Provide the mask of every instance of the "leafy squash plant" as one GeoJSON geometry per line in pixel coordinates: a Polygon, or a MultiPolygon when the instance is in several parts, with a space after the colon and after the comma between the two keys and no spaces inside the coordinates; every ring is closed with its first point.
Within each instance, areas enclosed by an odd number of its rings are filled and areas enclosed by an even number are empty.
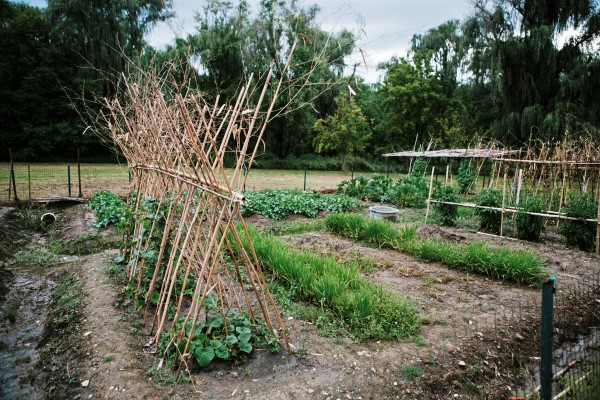
{"type": "Polygon", "coordinates": [[[180,335],[186,318],[181,318],[177,321],[176,329],[172,328],[161,337],[159,348],[164,351],[175,336],[180,336],[177,347],[172,347],[167,350],[168,357],[174,357],[175,353],[184,354],[187,338],[191,337],[187,353],[191,354],[201,368],[207,367],[215,360],[232,360],[246,356],[252,352],[256,346],[267,346],[272,353],[278,353],[281,347],[273,334],[264,324],[257,326],[248,319],[247,315],[230,310],[223,314],[217,307],[214,295],[209,295],[205,301],[206,316],[204,321],[198,321],[192,332],[192,321],[187,322],[185,330],[185,336],[180,335]]]}

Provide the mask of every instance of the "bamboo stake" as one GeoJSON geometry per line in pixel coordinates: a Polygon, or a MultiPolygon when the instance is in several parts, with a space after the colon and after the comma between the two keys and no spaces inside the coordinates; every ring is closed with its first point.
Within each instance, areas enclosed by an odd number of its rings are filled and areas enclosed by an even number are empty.
{"type": "Polygon", "coordinates": [[[427,203],[427,207],[425,219],[425,224],[427,224],[428,217],[430,210],[431,199],[432,195],[433,187],[433,182],[435,167],[432,167],[431,178],[430,177],[429,190],[427,203]]]}
{"type": "Polygon", "coordinates": [[[503,195],[502,202],[501,215],[500,236],[503,236],[504,220],[505,207],[506,191],[507,178],[508,174],[505,170],[503,185],[503,195]]]}
{"type": "MultiPolygon", "coordinates": [[[[596,255],[600,255],[600,199],[598,199],[598,204],[597,219],[596,226],[597,224],[596,231],[596,242],[595,251],[596,255]]],[[[600,185],[600,177],[599,179],[599,187],[600,185]]]]}

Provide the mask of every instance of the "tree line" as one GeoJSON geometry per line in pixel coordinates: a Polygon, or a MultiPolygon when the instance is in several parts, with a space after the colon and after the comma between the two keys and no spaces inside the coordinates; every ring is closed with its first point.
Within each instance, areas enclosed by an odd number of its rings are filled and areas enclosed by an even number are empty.
{"type": "Polygon", "coordinates": [[[196,31],[159,50],[151,47],[144,38],[155,24],[173,17],[171,0],[93,0],[87,1],[49,0],[46,8],[0,0],[0,99],[1,159],[7,159],[9,147],[16,160],[59,159],[74,154],[77,148],[89,156],[105,157],[111,152],[93,135],[83,135],[86,125],[103,106],[96,100],[119,94],[119,78],[139,67],[167,71],[177,81],[191,82],[210,100],[236,102],[234,97],[242,82],[250,76],[265,80],[268,67],[273,69],[272,80],[280,79],[291,47],[296,46],[285,78],[290,83],[280,95],[277,106],[290,105],[269,123],[264,144],[270,158],[281,159],[314,153],[341,157],[344,163],[351,157],[376,158],[385,152],[411,149],[416,142],[442,148],[467,146],[473,139],[496,140],[509,147],[581,137],[600,138],[600,9],[596,0],[474,0],[468,17],[461,21],[451,20],[412,38],[409,54],[381,63],[382,80],[374,84],[365,83],[356,73],[357,65],[348,65],[349,56],[359,51],[355,34],[349,30],[327,33],[319,24],[319,7],[300,7],[296,0],[261,0],[256,11],[245,1],[207,0],[196,14],[196,31]]]}

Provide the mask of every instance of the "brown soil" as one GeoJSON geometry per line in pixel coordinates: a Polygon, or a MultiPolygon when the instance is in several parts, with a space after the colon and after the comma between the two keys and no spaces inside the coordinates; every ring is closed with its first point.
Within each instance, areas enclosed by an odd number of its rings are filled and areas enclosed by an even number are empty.
{"type": "MultiPolygon", "coordinates": [[[[371,248],[328,234],[314,232],[280,238],[294,247],[332,255],[344,260],[368,257],[377,268],[365,272],[365,278],[413,301],[424,319],[420,336],[397,342],[378,342],[358,343],[349,338],[323,337],[314,325],[296,319],[284,312],[284,318],[295,355],[282,351],[274,356],[265,350],[257,350],[251,358],[239,363],[220,364],[203,371],[184,376],[186,382],[174,384],[168,366],[156,372],[157,358],[144,352],[148,328],[143,326],[131,305],[118,305],[123,286],[106,275],[115,251],[111,250],[82,257],[71,267],[83,282],[82,297],[84,304],[80,321],[72,339],[81,344],[82,351],[77,360],[79,372],[75,386],[70,393],[81,398],[157,399],[172,398],[222,399],[227,398],[266,399],[384,399],[473,398],[486,394],[491,397],[504,398],[515,391],[516,378],[510,375],[511,354],[518,350],[528,356],[518,344],[531,339],[530,311],[539,297],[539,289],[461,273],[441,265],[421,262],[401,252],[371,248]],[[503,330],[499,333],[498,326],[514,328],[514,321],[521,321],[525,329],[503,330]],[[421,370],[415,378],[409,371],[421,370]]],[[[568,249],[556,239],[535,244],[481,235],[457,229],[426,226],[420,228],[420,234],[441,236],[449,240],[464,242],[482,240],[499,247],[528,248],[546,258],[550,274],[556,275],[559,289],[600,271],[599,257],[568,249]]],[[[62,211],[59,217],[63,238],[67,241],[94,230],[90,227],[91,213],[79,205],[62,211]]],[[[260,226],[267,225],[262,217],[252,217],[247,221],[260,226]]]]}

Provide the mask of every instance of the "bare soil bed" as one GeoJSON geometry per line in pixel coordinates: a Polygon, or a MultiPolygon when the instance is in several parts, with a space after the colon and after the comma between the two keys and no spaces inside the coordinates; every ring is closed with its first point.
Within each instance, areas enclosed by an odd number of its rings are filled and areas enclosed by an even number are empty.
{"type": "MultiPolygon", "coordinates": [[[[309,249],[318,254],[335,255],[338,259],[369,258],[375,267],[363,274],[366,279],[413,300],[423,320],[420,335],[397,342],[357,342],[349,337],[322,334],[316,325],[297,319],[283,307],[282,311],[294,355],[282,351],[274,355],[259,349],[245,361],[216,364],[205,370],[181,375],[178,384],[169,368],[156,369],[158,359],[144,351],[148,330],[130,305],[123,305],[122,282],[106,275],[116,250],[106,250],[74,257],[49,268],[43,279],[48,288],[54,288],[66,274],[74,274],[81,283],[81,301],[80,314],[68,336],[59,339],[70,344],[59,353],[46,354],[40,362],[34,357],[16,354],[25,347],[41,352],[59,333],[47,330],[7,344],[6,338],[27,324],[48,325],[47,316],[53,313],[48,301],[34,313],[37,317],[34,321],[1,322],[0,352],[5,360],[27,366],[17,378],[0,369],[0,381],[20,380],[27,375],[28,389],[21,382],[8,392],[0,390],[0,398],[23,398],[32,393],[47,398],[92,398],[147,399],[182,398],[216,399],[235,398],[260,399],[387,399],[506,398],[520,389],[526,377],[514,375],[514,357],[534,357],[527,347],[535,347],[535,308],[540,296],[539,288],[507,283],[476,275],[467,275],[441,265],[421,262],[401,252],[367,247],[321,231],[279,237],[293,248],[309,249]]],[[[551,232],[536,244],[481,235],[463,230],[427,225],[419,227],[419,234],[436,235],[458,242],[484,240],[497,247],[526,248],[542,256],[547,262],[549,273],[557,277],[558,291],[600,271],[598,256],[569,249],[551,232]]],[[[83,235],[93,232],[91,212],[80,205],[56,211],[57,227],[53,235],[68,244],[83,235]]],[[[6,305],[19,275],[28,273],[21,268],[0,263],[0,275],[5,287],[0,309],[6,305]]],[[[30,241],[15,221],[4,215],[0,219],[0,231],[7,229],[13,234],[1,237],[5,243],[15,239],[30,241]]],[[[270,223],[255,215],[248,221],[260,227],[270,223]]],[[[41,246],[49,234],[41,234],[37,239],[41,246]]],[[[109,230],[101,234],[108,237],[114,234],[109,230]]]]}

